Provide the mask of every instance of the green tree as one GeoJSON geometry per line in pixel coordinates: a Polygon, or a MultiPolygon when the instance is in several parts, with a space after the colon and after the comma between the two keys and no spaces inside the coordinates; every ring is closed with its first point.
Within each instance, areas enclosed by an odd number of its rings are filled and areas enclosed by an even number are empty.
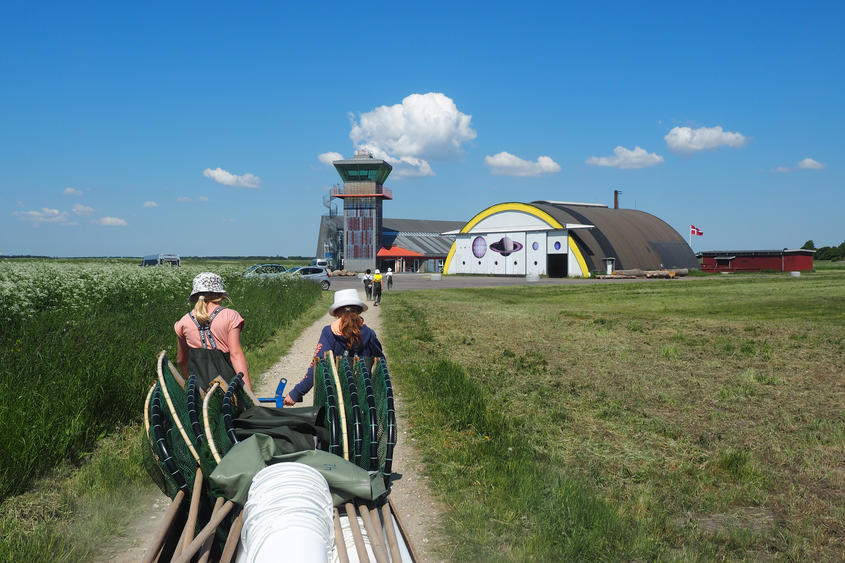
{"type": "Polygon", "coordinates": [[[801,248],[802,249],[812,250],[816,250],[816,248],[812,239],[808,240],[808,242],[807,240],[801,248]]]}

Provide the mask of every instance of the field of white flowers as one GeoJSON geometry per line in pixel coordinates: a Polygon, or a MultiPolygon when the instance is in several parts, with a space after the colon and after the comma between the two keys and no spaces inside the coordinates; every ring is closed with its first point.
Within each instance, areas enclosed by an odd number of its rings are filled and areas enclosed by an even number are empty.
{"type": "Polygon", "coordinates": [[[323,293],[318,285],[305,281],[248,279],[241,277],[239,265],[198,264],[179,268],[141,266],[115,260],[0,260],[0,397],[0,481],[0,499],[25,490],[31,481],[63,460],[81,458],[101,435],[140,416],[144,393],[155,375],[155,355],[164,348],[175,359],[176,338],[172,325],[190,309],[189,297],[193,278],[198,272],[212,270],[221,275],[231,299],[230,304],[246,318],[242,341],[245,351],[260,348],[277,330],[294,320],[323,293]]]}
{"type": "MultiPolygon", "coordinates": [[[[99,303],[103,297],[118,293],[129,296],[138,303],[153,304],[164,295],[177,299],[181,297],[187,302],[193,276],[209,266],[165,267],[142,267],[124,262],[106,260],[72,261],[23,260],[19,261],[0,261],[0,320],[7,322],[14,320],[26,320],[47,309],[60,309],[70,315],[83,314],[99,303]]],[[[240,271],[231,265],[213,270],[226,278],[240,271]]]]}

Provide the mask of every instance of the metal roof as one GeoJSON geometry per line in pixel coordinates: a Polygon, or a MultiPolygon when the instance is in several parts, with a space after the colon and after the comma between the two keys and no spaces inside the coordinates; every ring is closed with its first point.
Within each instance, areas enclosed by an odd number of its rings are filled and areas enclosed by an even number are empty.
{"type": "Polygon", "coordinates": [[[569,236],[578,243],[590,271],[602,270],[605,258],[615,258],[615,268],[620,270],[638,268],[646,269],[667,268],[698,268],[699,264],[692,250],[682,236],[669,225],[655,216],[641,211],[629,209],[616,209],[591,205],[570,204],[535,201],[530,204],[546,212],[562,224],[571,223],[594,225],[594,229],[569,230],[569,236]]]}
{"type": "Polygon", "coordinates": [[[783,249],[779,250],[727,250],[705,251],[700,251],[697,255],[704,257],[720,257],[728,255],[741,256],[777,256],[793,254],[804,255],[810,255],[815,254],[815,250],[803,249],[783,249]]]}

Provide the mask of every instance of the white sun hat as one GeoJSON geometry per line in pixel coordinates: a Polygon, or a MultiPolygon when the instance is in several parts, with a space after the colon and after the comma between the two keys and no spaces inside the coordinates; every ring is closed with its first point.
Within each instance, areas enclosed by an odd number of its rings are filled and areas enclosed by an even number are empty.
{"type": "Polygon", "coordinates": [[[329,309],[329,314],[334,315],[336,310],[348,306],[360,307],[362,312],[368,309],[367,305],[361,300],[356,289],[343,289],[335,292],[334,297],[334,302],[329,309]]]}
{"type": "Polygon", "coordinates": [[[209,272],[203,272],[194,277],[192,292],[189,299],[193,302],[196,301],[198,294],[205,293],[218,293],[228,297],[228,293],[225,291],[221,277],[215,273],[209,272]]]}
{"type": "Polygon", "coordinates": [[[380,274],[380,270],[378,269],[376,269],[374,273],[376,274],[380,274]]]}

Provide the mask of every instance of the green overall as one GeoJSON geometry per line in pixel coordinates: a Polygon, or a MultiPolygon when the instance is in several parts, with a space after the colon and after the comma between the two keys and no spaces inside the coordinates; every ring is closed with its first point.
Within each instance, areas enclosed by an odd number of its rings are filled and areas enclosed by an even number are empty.
{"type": "Polygon", "coordinates": [[[189,348],[188,375],[196,374],[198,384],[200,389],[207,389],[214,378],[219,376],[228,383],[236,375],[231,362],[229,352],[225,353],[218,349],[210,329],[211,324],[217,315],[223,308],[219,307],[211,314],[207,325],[201,325],[192,312],[190,316],[198,329],[202,348],[189,348]]]}

